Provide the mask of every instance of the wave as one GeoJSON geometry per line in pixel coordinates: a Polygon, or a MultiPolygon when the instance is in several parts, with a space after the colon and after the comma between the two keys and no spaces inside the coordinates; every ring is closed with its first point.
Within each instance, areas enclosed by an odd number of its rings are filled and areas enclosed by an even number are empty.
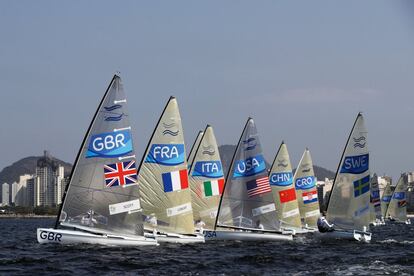
{"type": "Polygon", "coordinates": [[[163,135],[167,135],[176,136],[179,134],[179,130],[178,130],[175,132],[168,129],[167,129],[163,131],[163,135]]]}
{"type": "Polygon", "coordinates": [[[163,126],[168,129],[168,128],[172,128],[176,126],[177,124],[174,122],[173,122],[169,124],[165,123],[163,123],[163,126]]]}
{"type": "Polygon", "coordinates": [[[354,142],[359,142],[364,141],[367,139],[363,136],[362,136],[358,138],[353,138],[354,142]]]}
{"type": "Polygon", "coordinates": [[[311,168],[306,168],[308,169],[303,169],[302,172],[305,173],[310,172],[311,168]]]}
{"type": "Polygon", "coordinates": [[[107,106],[109,107],[105,107],[103,108],[107,111],[112,111],[117,109],[122,108],[122,105],[116,104],[117,105],[107,106]]]}
{"type": "Polygon", "coordinates": [[[216,153],[215,152],[214,150],[204,150],[203,149],[202,154],[204,154],[212,156],[216,153]]]}

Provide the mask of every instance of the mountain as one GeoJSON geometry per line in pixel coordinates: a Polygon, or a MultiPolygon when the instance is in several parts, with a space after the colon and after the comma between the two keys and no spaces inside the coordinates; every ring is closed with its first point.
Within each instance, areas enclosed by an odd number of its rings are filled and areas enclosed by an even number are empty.
{"type": "MultiPolygon", "coordinates": [[[[19,180],[19,176],[26,174],[35,174],[36,166],[39,160],[45,159],[45,156],[31,156],[19,160],[15,162],[11,165],[3,169],[0,173],[0,184],[5,183],[10,184],[19,180]]],[[[48,156],[51,160],[57,164],[64,166],[65,176],[69,175],[72,169],[72,165],[71,164],[58,159],[52,156],[48,156]]]]}
{"type": "MultiPolygon", "coordinates": [[[[231,162],[236,146],[234,145],[221,145],[223,146],[219,146],[219,148],[220,156],[222,160],[223,170],[225,175],[227,175],[227,171],[231,162]]],[[[314,165],[314,169],[315,175],[317,179],[322,181],[326,178],[330,179],[334,179],[335,173],[327,169],[314,165]]],[[[270,168],[270,164],[266,160],[266,164],[268,168],[270,168]]],[[[295,169],[293,172],[294,173],[295,169]]]]}

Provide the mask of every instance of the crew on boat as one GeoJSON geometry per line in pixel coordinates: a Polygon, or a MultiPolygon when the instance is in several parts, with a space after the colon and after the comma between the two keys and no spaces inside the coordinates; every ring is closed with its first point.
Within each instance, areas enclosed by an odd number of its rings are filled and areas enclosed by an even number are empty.
{"type": "Polygon", "coordinates": [[[195,225],[197,229],[198,229],[201,234],[202,234],[204,230],[204,226],[206,225],[204,221],[200,220],[197,220],[196,223],[196,225],[195,225]]]}
{"type": "Polygon", "coordinates": [[[153,233],[155,237],[157,233],[157,218],[154,213],[151,213],[150,215],[146,217],[145,222],[147,222],[153,229],[153,233]]]}
{"type": "Polygon", "coordinates": [[[263,225],[260,221],[259,219],[256,224],[257,228],[261,230],[264,230],[264,226],[263,225]]]}
{"type": "Polygon", "coordinates": [[[323,233],[328,232],[333,232],[334,230],[334,225],[329,223],[324,216],[322,216],[318,218],[317,224],[319,232],[323,233]]]}

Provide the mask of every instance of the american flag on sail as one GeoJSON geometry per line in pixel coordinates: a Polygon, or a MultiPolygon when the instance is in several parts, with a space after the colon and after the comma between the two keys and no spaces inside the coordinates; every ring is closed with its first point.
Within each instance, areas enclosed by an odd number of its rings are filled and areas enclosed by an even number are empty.
{"type": "Polygon", "coordinates": [[[105,182],[107,187],[115,187],[119,186],[123,187],[131,185],[136,184],[137,180],[137,172],[135,164],[135,160],[130,160],[132,161],[121,162],[113,164],[104,165],[104,172],[105,182]]]}
{"type": "Polygon", "coordinates": [[[266,176],[260,178],[249,181],[246,183],[248,196],[251,197],[265,193],[270,192],[271,192],[271,188],[269,182],[269,178],[266,176]]]}

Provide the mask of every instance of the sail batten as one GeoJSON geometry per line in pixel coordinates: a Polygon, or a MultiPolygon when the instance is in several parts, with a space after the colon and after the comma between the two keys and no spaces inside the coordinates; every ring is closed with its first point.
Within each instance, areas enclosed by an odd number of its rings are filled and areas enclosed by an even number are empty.
{"type": "Polygon", "coordinates": [[[367,133],[363,117],[360,112],[356,119],[346,144],[335,178],[330,195],[327,209],[326,218],[340,229],[350,229],[363,230],[369,226],[370,218],[370,195],[369,191],[370,187],[369,155],[367,141],[367,133]]]}
{"type": "Polygon", "coordinates": [[[139,192],[137,184],[137,176],[136,163],[126,103],[114,103],[119,99],[125,99],[122,83],[119,76],[115,75],[109,85],[102,99],[87,131],[77,156],[70,180],[67,186],[58,220],[55,228],[69,224],[76,225],[110,233],[134,235],[142,235],[143,231],[140,210],[139,192]],[[120,161],[120,156],[125,159],[120,161]]]}
{"type": "Polygon", "coordinates": [[[245,126],[237,146],[227,175],[222,198],[220,204],[218,219],[215,225],[222,225],[230,227],[237,227],[251,229],[279,230],[279,223],[276,216],[276,209],[269,182],[268,174],[259,138],[255,124],[252,118],[249,118],[245,126]]]}

